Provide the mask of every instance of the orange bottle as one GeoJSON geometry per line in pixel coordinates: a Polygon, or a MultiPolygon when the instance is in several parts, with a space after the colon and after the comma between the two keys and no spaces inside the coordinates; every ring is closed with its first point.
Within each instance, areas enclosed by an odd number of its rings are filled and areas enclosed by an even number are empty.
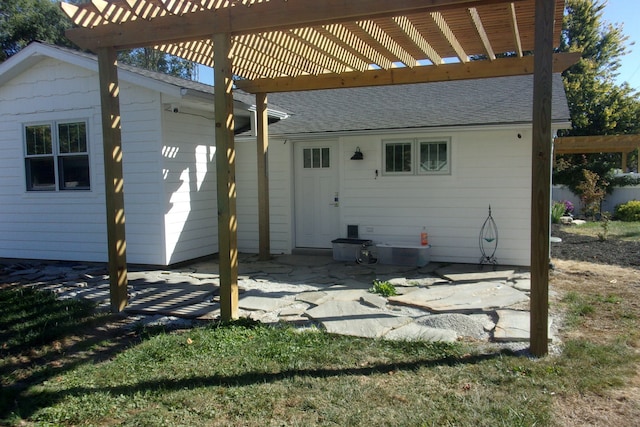
{"type": "Polygon", "coordinates": [[[423,227],[421,234],[421,245],[423,246],[427,246],[428,244],[428,235],[426,231],[426,227],[423,227]]]}

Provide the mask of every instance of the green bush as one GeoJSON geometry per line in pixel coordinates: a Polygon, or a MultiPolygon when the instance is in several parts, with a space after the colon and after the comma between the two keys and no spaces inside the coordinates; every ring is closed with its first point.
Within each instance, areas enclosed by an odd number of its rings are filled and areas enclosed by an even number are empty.
{"type": "Polygon", "coordinates": [[[559,223],[560,219],[565,213],[566,207],[564,202],[553,202],[553,204],[551,210],[551,215],[552,223],[556,224],[559,223]]]}
{"type": "Polygon", "coordinates": [[[640,201],[636,200],[633,200],[616,206],[614,212],[616,219],[629,222],[634,221],[640,221],[640,201]]]}

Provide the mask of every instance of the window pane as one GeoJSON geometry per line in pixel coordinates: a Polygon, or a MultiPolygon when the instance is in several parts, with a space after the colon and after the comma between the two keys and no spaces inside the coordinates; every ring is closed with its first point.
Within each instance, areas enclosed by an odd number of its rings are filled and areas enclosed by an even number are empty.
{"type": "Polygon", "coordinates": [[[319,168],[321,164],[321,158],[320,160],[321,151],[319,148],[316,148],[312,149],[313,156],[312,161],[312,167],[315,168],[319,168]]]}
{"type": "Polygon", "coordinates": [[[311,168],[311,149],[304,149],[303,152],[303,168],[311,168]]]}
{"type": "Polygon", "coordinates": [[[448,171],[447,142],[435,142],[431,143],[425,142],[420,143],[420,172],[448,171]]]}
{"type": "Polygon", "coordinates": [[[54,162],[53,157],[40,157],[38,158],[29,158],[25,159],[27,186],[27,190],[33,191],[44,190],[55,190],[55,181],[54,162]]]}
{"type": "Polygon", "coordinates": [[[386,172],[411,172],[411,151],[412,143],[389,143],[385,145],[385,156],[386,160],[385,162],[386,172]]]}
{"type": "Polygon", "coordinates": [[[83,121],[79,123],[63,123],[58,125],[58,129],[60,153],[82,153],[87,152],[86,137],[86,125],[83,121]]]}
{"type": "Polygon", "coordinates": [[[60,190],[86,189],[90,189],[89,165],[88,156],[77,155],[75,156],[59,156],[59,162],[60,186],[60,190]]]}
{"type": "Polygon", "coordinates": [[[322,148],[322,168],[329,168],[330,166],[330,149],[328,148],[322,148]]]}
{"type": "Polygon", "coordinates": [[[33,155],[52,154],[52,150],[51,127],[48,125],[36,125],[34,126],[29,126],[25,127],[25,138],[27,151],[27,155],[33,155]]]}

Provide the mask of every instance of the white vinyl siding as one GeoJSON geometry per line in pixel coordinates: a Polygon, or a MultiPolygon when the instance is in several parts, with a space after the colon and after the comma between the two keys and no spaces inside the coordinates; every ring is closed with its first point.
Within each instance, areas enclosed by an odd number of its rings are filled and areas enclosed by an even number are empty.
{"type": "Polygon", "coordinates": [[[164,189],[164,202],[162,210],[164,217],[166,241],[165,246],[165,254],[167,265],[212,254],[218,251],[216,177],[215,161],[216,149],[214,139],[215,130],[213,118],[203,117],[205,113],[199,114],[189,114],[183,110],[177,113],[162,110],[164,142],[162,148],[162,185],[164,189]]]}
{"type": "MultiPolygon", "coordinates": [[[[290,253],[292,248],[293,224],[292,210],[293,196],[293,183],[292,179],[293,167],[292,160],[293,156],[292,143],[279,140],[271,140],[269,144],[268,166],[269,178],[270,239],[271,252],[275,254],[284,253],[290,253]]],[[[256,139],[250,140],[239,137],[236,141],[236,175],[237,197],[238,235],[238,247],[241,252],[258,253],[259,243],[258,221],[257,158],[256,139]]]]}
{"type": "Polygon", "coordinates": [[[335,237],[346,237],[347,224],[359,225],[360,237],[383,243],[402,243],[418,245],[422,228],[426,226],[431,246],[431,257],[433,261],[477,263],[481,255],[478,243],[480,229],[487,216],[490,204],[500,235],[496,256],[500,264],[529,265],[530,189],[530,139],[517,137],[517,133],[527,134],[527,129],[513,129],[448,130],[444,137],[439,131],[403,136],[386,135],[382,137],[373,135],[341,137],[341,146],[343,165],[341,187],[341,221],[335,237]],[[389,140],[450,141],[450,162],[457,166],[450,174],[423,176],[419,174],[405,176],[376,174],[383,162],[379,142],[389,140]],[[364,160],[355,162],[348,160],[358,145],[364,154],[364,160]]]}
{"type": "MultiPolygon", "coordinates": [[[[105,262],[107,258],[106,225],[101,118],[97,72],[49,58],[37,63],[0,87],[0,179],[3,184],[0,189],[0,257],[105,262]],[[77,122],[79,117],[86,118],[91,188],[86,191],[32,192],[26,191],[24,132],[23,124],[77,122]]],[[[121,79],[121,99],[123,154],[123,166],[125,178],[125,208],[128,263],[161,264],[163,257],[162,205],[160,201],[159,168],[158,140],[159,136],[159,94],[124,83],[121,79]]]]}

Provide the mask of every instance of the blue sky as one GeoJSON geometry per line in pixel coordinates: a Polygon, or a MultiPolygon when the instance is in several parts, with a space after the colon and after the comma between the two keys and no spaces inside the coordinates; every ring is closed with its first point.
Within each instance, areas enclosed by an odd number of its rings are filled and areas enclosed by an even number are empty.
{"type": "MultiPolygon", "coordinates": [[[[640,0],[609,0],[604,10],[603,19],[609,23],[622,25],[624,34],[629,36],[628,45],[629,53],[621,58],[621,66],[617,80],[620,84],[625,81],[638,91],[640,91],[640,0]],[[635,45],[630,44],[635,41],[635,45]]],[[[213,84],[213,72],[210,68],[204,67],[200,67],[199,74],[199,80],[208,84],[213,84]]]]}
{"type": "Polygon", "coordinates": [[[614,24],[621,24],[623,28],[623,33],[629,37],[627,45],[635,41],[635,45],[628,46],[629,53],[621,58],[621,62],[622,66],[619,70],[618,83],[627,82],[636,90],[640,91],[640,2],[637,0],[609,0],[604,10],[603,18],[607,22],[614,24]]]}

